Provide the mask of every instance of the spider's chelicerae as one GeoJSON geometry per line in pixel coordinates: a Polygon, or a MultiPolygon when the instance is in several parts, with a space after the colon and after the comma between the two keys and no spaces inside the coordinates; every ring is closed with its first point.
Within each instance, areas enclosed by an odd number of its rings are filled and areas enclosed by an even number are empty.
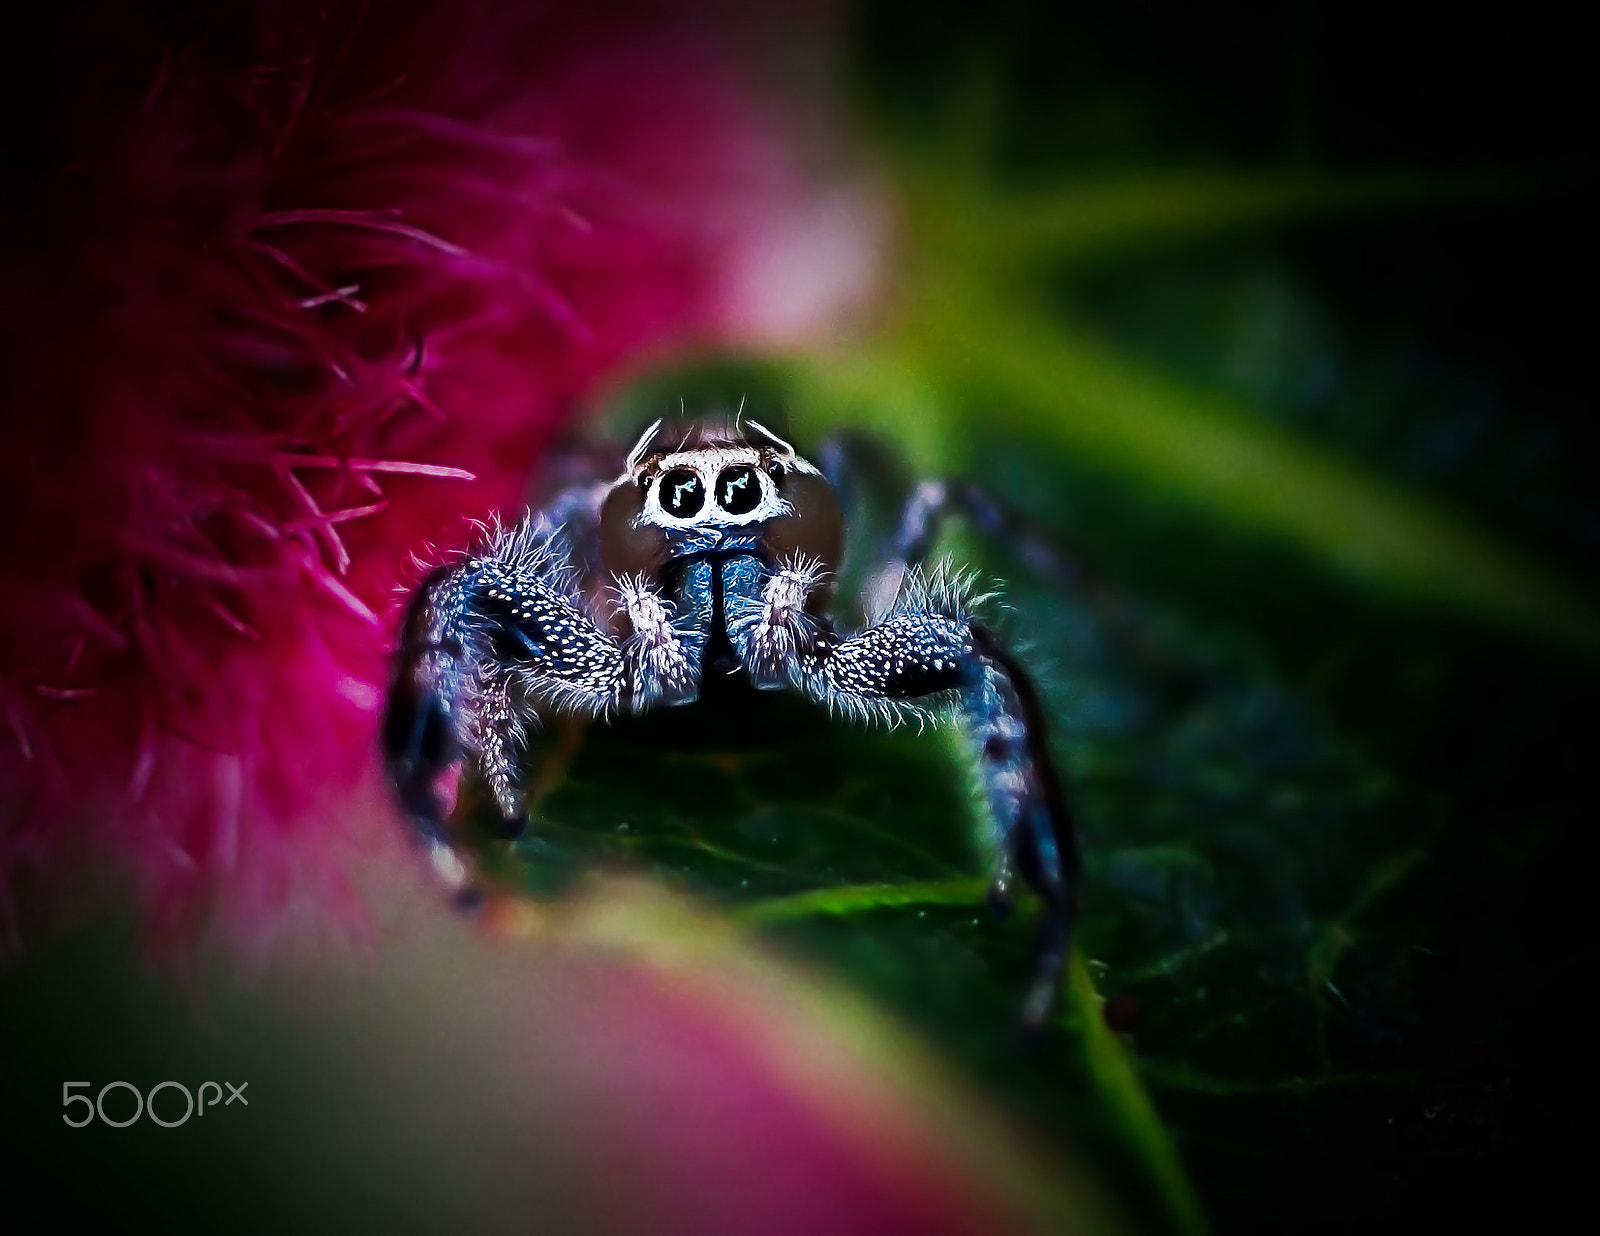
{"type": "Polygon", "coordinates": [[[921,570],[940,518],[977,500],[971,488],[930,482],[915,489],[861,631],[840,631],[830,615],[831,584],[842,557],[844,524],[832,481],[781,438],[751,419],[730,426],[703,422],[669,438],[658,421],[637,441],[615,481],[571,488],[512,528],[493,526],[473,551],[429,573],[406,611],[382,736],[391,777],[439,872],[464,896],[472,892],[449,835],[442,784],[463,759],[478,774],[512,835],[525,824],[523,797],[541,714],[559,710],[597,720],[695,700],[707,675],[743,673],[757,688],[791,688],[849,722],[894,721],[953,713],[973,743],[987,802],[995,872],[990,902],[1005,908],[1018,875],[1045,903],[1036,961],[1022,1016],[1032,1026],[1045,1020],[1059,989],[1075,901],[1076,859],[1069,818],[1046,749],[1040,706],[1027,676],[991,630],[971,615],[962,577],[921,570]]]}

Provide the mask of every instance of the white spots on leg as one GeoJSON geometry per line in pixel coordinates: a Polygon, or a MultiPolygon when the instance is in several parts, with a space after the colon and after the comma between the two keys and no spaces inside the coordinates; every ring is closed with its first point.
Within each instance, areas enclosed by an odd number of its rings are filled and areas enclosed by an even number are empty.
{"type": "Polygon", "coordinates": [[[519,757],[526,740],[526,724],[511,700],[509,679],[503,675],[485,680],[482,669],[475,693],[475,707],[470,711],[467,737],[477,755],[480,770],[503,817],[508,820],[520,819],[523,809],[520,787],[523,771],[519,757]]]}

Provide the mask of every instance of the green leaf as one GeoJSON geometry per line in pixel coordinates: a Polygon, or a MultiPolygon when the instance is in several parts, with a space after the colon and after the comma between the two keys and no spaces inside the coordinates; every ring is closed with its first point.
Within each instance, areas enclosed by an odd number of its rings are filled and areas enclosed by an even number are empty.
{"type": "MultiPolygon", "coordinates": [[[[724,360],[647,378],[617,398],[634,424],[678,403],[741,403],[809,447],[831,430],[876,432],[904,461],[888,480],[958,472],[1110,571],[1042,579],[1026,554],[955,527],[940,546],[1006,583],[1005,628],[1040,682],[1059,762],[1079,819],[1086,874],[1074,965],[1060,1016],[1041,1042],[1022,1048],[1013,1037],[1035,909],[1024,896],[1012,922],[990,916],[970,755],[951,733],[862,733],[835,725],[791,697],[725,690],[704,704],[614,726],[566,729],[540,795],[534,836],[486,860],[510,886],[549,895],[597,868],[642,873],[711,906],[732,932],[842,977],[936,1045],[1047,1142],[1083,1144],[1128,1206],[1154,1230],[1205,1231],[1210,1209],[1288,1225],[1358,1165],[1375,1175],[1419,1170],[1444,1074],[1420,1028],[1424,995],[1440,990],[1436,947],[1472,956],[1458,1006],[1480,1017],[1477,961],[1439,912],[1472,867],[1452,826],[1477,791],[1477,773],[1425,763],[1410,728],[1435,726],[1489,763],[1527,757],[1561,722],[1527,720],[1554,688],[1532,688],[1521,719],[1474,684],[1592,675],[1600,612],[1593,590],[1480,507],[1296,425],[1266,401],[1130,340],[1075,292],[1119,263],[1360,213],[1372,217],[1505,189],[1504,178],[1157,172],[1016,188],[964,158],[896,165],[903,231],[896,276],[875,329],[795,358],[724,360]]],[[[1543,834],[1536,814],[1497,847],[1469,912],[1492,923],[1499,879],[1525,869],[1543,834]]],[[[1498,1028],[1514,1015],[1498,1006],[1480,1015],[1498,1028]]],[[[870,546],[882,513],[855,535],[870,546]]]]}
{"type": "Polygon", "coordinates": [[[1365,929],[1426,854],[1416,831],[1397,815],[1392,779],[1272,677],[1207,631],[1161,634],[1161,615],[1134,605],[1109,629],[1086,597],[1028,577],[998,552],[992,562],[1010,577],[1011,628],[1040,674],[1060,760],[1082,819],[1088,891],[1072,982],[1057,1027],[1030,1051],[1019,1048],[1014,1027],[1030,964],[1032,903],[1025,896],[1013,921],[1000,921],[984,906],[986,860],[968,753],[953,730],[854,730],[792,696],[712,683],[713,699],[603,726],[559,722],[547,736],[530,832],[508,848],[484,840],[479,858],[502,884],[542,897],[577,888],[596,870],[642,875],[720,909],[733,930],[839,974],[916,1026],[1016,1108],[1066,1141],[1090,1140],[1104,1168],[1166,1229],[1199,1233],[1206,1220],[1147,1084],[1211,1094],[1298,1088],[1360,1073],[1359,1054],[1342,1044],[1349,998],[1405,980],[1405,957],[1365,946],[1365,929]],[[1146,1009],[1131,1045],[1108,1027],[1101,993],[1146,1009]]]}
{"type": "Polygon", "coordinates": [[[1368,472],[1295,434],[1254,421],[1230,399],[1154,374],[1081,330],[1074,332],[993,303],[976,290],[936,297],[907,329],[919,332],[900,355],[851,357],[825,361],[805,377],[821,404],[876,409],[860,418],[914,444],[913,455],[939,473],[971,453],[970,439],[978,432],[1029,440],[1188,504],[1209,519],[1276,539],[1320,559],[1326,568],[1411,599],[1470,614],[1592,652],[1600,649],[1600,607],[1595,598],[1527,550],[1489,532],[1461,513],[1368,472]],[[938,358],[921,372],[911,356],[938,358]],[[927,395],[932,389],[950,392],[937,401],[927,395]],[[935,305],[959,309],[938,317],[935,305]]]}
{"type": "Polygon", "coordinates": [[[1200,168],[1169,172],[1141,168],[1119,175],[1085,177],[1071,182],[1001,188],[978,177],[971,168],[939,163],[902,165],[898,179],[918,260],[956,266],[998,285],[1029,280],[1043,270],[1112,263],[1151,249],[1213,240],[1236,233],[1377,213],[1386,214],[1467,199],[1502,196],[1527,189],[1520,179],[1506,176],[1442,177],[1402,171],[1338,177],[1309,171],[1235,171],[1200,168]]]}

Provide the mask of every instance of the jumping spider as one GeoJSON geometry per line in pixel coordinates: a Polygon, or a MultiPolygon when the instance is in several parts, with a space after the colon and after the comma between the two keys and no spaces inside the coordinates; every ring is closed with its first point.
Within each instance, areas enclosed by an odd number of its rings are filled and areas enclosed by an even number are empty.
{"type": "Polygon", "coordinates": [[[512,528],[492,526],[469,555],[429,573],[405,612],[383,728],[384,751],[398,795],[442,876],[465,898],[473,892],[449,836],[441,783],[465,759],[480,778],[511,836],[526,824],[523,797],[541,716],[555,710],[597,720],[693,701],[708,675],[743,674],[758,688],[790,687],[847,720],[896,722],[953,710],[975,747],[992,824],[989,835],[996,870],[989,901],[1003,911],[1017,874],[1043,899],[1044,914],[1023,1018],[1032,1027],[1044,1022],[1061,983],[1074,908],[1077,867],[1071,825],[1046,748],[1041,709],[1027,676],[991,630],[970,615],[962,578],[920,569],[942,516],[976,501],[970,486],[919,485],[906,508],[890,561],[878,576],[876,615],[854,635],[838,631],[828,611],[846,529],[832,480],[775,433],[748,419],[732,424],[692,423],[683,437],[668,439],[659,420],[640,437],[615,481],[571,488],[512,528]]]}

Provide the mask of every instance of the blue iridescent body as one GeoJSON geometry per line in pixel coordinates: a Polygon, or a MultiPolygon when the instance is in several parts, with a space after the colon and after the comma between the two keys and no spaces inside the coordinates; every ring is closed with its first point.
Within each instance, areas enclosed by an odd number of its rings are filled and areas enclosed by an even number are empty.
{"type": "Polygon", "coordinates": [[[937,521],[952,507],[973,505],[970,488],[925,483],[908,504],[891,557],[868,591],[869,618],[859,631],[841,633],[831,615],[832,580],[842,557],[844,528],[831,480],[777,435],[748,419],[739,428],[700,423],[668,446],[659,422],[644,433],[612,482],[573,488],[511,528],[496,526],[465,557],[432,571],[407,609],[382,732],[387,763],[399,797],[440,872],[462,896],[471,892],[469,875],[451,840],[440,783],[463,761],[484,781],[511,835],[526,825],[522,789],[531,775],[541,717],[562,711],[598,720],[696,700],[708,674],[744,674],[757,688],[792,688],[845,720],[863,722],[955,717],[973,744],[991,821],[988,838],[995,871],[990,902],[1003,909],[1019,876],[1045,903],[1034,973],[1023,1008],[1025,1024],[1042,1024],[1059,991],[1075,903],[1077,864],[1070,819],[1046,750],[1041,707],[1023,670],[990,629],[972,616],[971,576],[921,569],[937,521]]]}

